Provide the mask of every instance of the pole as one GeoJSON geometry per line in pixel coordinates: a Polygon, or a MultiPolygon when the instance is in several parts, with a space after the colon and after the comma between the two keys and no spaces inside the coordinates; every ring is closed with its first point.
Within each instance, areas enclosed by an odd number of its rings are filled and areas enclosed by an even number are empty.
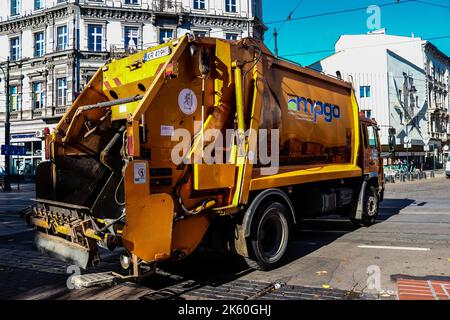
{"type": "MultiPolygon", "coordinates": [[[[409,157],[409,147],[410,139],[408,139],[408,140],[406,144],[406,150],[407,160],[407,164],[408,168],[410,168],[409,157]]],[[[406,136],[409,138],[408,126],[408,124],[406,124],[406,136]]]]}
{"type": "MultiPolygon", "coordinates": [[[[247,23],[248,30],[246,31],[248,32],[247,37],[251,37],[250,19],[250,9],[251,11],[250,4],[250,0],[248,0],[247,3],[248,20],[247,23]]],[[[253,13],[253,17],[255,15],[254,11],[253,13]]]]}
{"type": "Polygon", "coordinates": [[[276,57],[278,58],[278,35],[277,30],[275,27],[273,36],[274,38],[274,52],[276,57]]]}
{"type": "MultiPolygon", "coordinates": [[[[10,59],[8,56],[6,64],[5,95],[6,96],[5,103],[5,145],[10,145],[10,59]]],[[[11,191],[10,180],[9,182],[10,176],[10,156],[5,154],[5,166],[4,189],[6,191],[11,191]]]]}

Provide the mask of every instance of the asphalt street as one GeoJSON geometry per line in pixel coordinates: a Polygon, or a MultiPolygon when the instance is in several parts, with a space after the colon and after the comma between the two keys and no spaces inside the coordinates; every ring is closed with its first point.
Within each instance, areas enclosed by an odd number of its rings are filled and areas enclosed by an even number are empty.
{"type": "MultiPolygon", "coordinates": [[[[160,266],[157,273],[137,283],[123,283],[95,288],[71,290],[67,288],[67,279],[71,275],[66,266],[58,261],[35,252],[32,246],[32,232],[17,212],[30,204],[34,194],[32,185],[21,186],[21,192],[0,193],[0,299],[231,299],[396,299],[396,281],[401,278],[430,279],[448,281],[450,277],[450,179],[439,176],[433,179],[387,185],[386,198],[381,207],[381,213],[376,224],[369,228],[355,228],[347,219],[335,216],[316,220],[302,220],[294,235],[287,264],[270,272],[262,272],[249,269],[238,259],[200,250],[193,256],[178,263],[160,266]]],[[[119,271],[117,253],[108,255],[101,266],[88,272],[119,271]]]]}

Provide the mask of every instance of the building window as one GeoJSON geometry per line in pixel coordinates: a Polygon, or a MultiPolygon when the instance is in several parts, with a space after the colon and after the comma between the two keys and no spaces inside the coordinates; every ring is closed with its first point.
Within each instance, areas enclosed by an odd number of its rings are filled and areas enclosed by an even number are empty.
{"type": "Polygon", "coordinates": [[[236,0],[225,0],[225,8],[226,12],[237,12],[236,0]]]}
{"type": "Polygon", "coordinates": [[[40,0],[34,0],[34,9],[37,10],[41,9],[43,8],[43,4],[42,2],[44,1],[40,0]]]}
{"type": "Polygon", "coordinates": [[[363,110],[364,115],[365,117],[370,119],[372,116],[371,110],[363,110]]]}
{"type": "Polygon", "coordinates": [[[10,111],[12,112],[17,111],[19,110],[19,106],[20,98],[18,92],[18,86],[11,86],[10,89],[10,111]]]}
{"type": "Polygon", "coordinates": [[[19,15],[20,9],[20,0],[10,0],[10,12],[11,16],[19,15]]]}
{"type": "Polygon", "coordinates": [[[205,0],[194,0],[194,9],[199,10],[204,10],[206,9],[206,5],[205,0]]]}
{"type": "Polygon", "coordinates": [[[101,25],[88,25],[88,50],[91,51],[102,51],[103,26],[101,25]]]}
{"type": "Polygon", "coordinates": [[[68,30],[66,25],[64,26],[57,27],[57,49],[58,51],[62,51],[67,49],[68,39],[68,30]]]}
{"type": "Polygon", "coordinates": [[[20,59],[20,52],[21,50],[20,39],[19,37],[15,37],[10,40],[10,53],[11,59],[12,61],[16,61],[20,59]]]}
{"type": "Polygon", "coordinates": [[[369,86],[360,86],[360,98],[370,98],[371,96],[371,87],[369,86]]]}
{"type": "Polygon", "coordinates": [[[235,41],[238,40],[238,34],[230,33],[226,33],[225,36],[226,40],[231,40],[235,41]]]}
{"type": "Polygon", "coordinates": [[[57,105],[58,107],[65,106],[67,103],[67,78],[60,78],[58,79],[57,80],[57,105]]]}
{"type": "Polygon", "coordinates": [[[45,45],[44,32],[39,32],[34,35],[35,49],[35,54],[34,52],[35,57],[42,57],[45,53],[45,45]]]}
{"type": "Polygon", "coordinates": [[[172,29],[160,29],[159,39],[161,44],[171,40],[173,39],[173,35],[174,33],[172,29]]]}
{"type": "Polygon", "coordinates": [[[125,26],[124,29],[124,41],[125,49],[137,49],[137,48],[139,41],[139,29],[140,28],[136,27],[125,26]]]}
{"type": "Polygon", "coordinates": [[[199,38],[203,38],[207,36],[207,32],[205,31],[194,31],[194,33],[195,37],[199,38]]]}
{"type": "Polygon", "coordinates": [[[32,84],[32,97],[33,109],[40,109],[44,107],[44,83],[42,82],[36,82],[32,84]]]}
{"type": "Polygon", "coordinates": [[[138,5],[139,4],[139,0],[124,0],[124,4],[138,5]]]}

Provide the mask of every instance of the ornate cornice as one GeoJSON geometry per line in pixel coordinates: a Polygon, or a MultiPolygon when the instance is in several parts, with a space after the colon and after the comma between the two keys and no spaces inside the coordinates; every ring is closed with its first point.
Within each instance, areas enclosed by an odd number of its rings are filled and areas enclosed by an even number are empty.
{"type": "Polygon", "coordinates": [[[81,14],[84,18],[101,19],[107,19],[105,20],[113,19],[122,20],[141,21],[146,21],[150,20],[152,13],[151,11],[140,9],[122,8],[106,7],[102,7],[88,6],[80,5],[81,9],[81,14]]]}
{"type": "MultiPolygon", "coordinates": [[[[85,18],[97,19],[148,22],[152,24],[156,24],[158,18],[176,18],[180,27],[186,20],[194,26],[213,26],[233,28],[241,28],[247,26],[248,20],[246,17],[233,16],[208,15],[185,12],[183,10],[172,12],[162,12],[143,9],[123,7],[121,8],[96,6],[91,4],[68,4],[64,6],[59,6],[37,13],[2,22],[0,22],[0,33],[18,33],[25,28],[38,28],[52,23],[58,19],[71,16],[75,9],[79,8],[82,17],[85,18]]],[[[257,28],[263,31],[266,29],[261,27],[261,23],[252,18],[251,24],[253,28],[257,28]]]]}
{"type": "Polygon", "coordinates": [[[0,34],[5,33],[20,33],[23,29],[31,27],[32,28],[36,28],[44,26],[51,23],[56,20],[61,18],[68,17],[72,14],[72,5],[68,5],[49,9],[49,10],[34,14],[20,17],[16,19],[0,22],[0,34]]]}

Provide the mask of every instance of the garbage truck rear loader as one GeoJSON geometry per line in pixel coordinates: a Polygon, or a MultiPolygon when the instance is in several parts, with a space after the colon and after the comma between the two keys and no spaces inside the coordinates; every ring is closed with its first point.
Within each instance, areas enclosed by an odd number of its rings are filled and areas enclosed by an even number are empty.
{"type": "Polygon", "coordinates": [[[46,140],[49,160],[38,167],[36,204],[29,219],[37,230],[35,243],[38,249],[68,262],[87,268],[99,262],[99,247],[110,249],[125,247],[122,263],[137,275],[141,266],[152,265],[160,261],[183,258],[192,253],[202,242],[243,256],[252,267],[270,269],[280,264],[285,256],[293,227],[302,217],[323,215],[335,212],[346,214],[357,224],[370,225],[375,221],[383,191],[381,158],[376,122],[360,117],[356,100],[350,84],[275,58],[263,43],[249,38],[238,41],[205,38],[197,39],[187,35],[181,38],[119,60],[114,60],[100,68],[46,140]]]}

